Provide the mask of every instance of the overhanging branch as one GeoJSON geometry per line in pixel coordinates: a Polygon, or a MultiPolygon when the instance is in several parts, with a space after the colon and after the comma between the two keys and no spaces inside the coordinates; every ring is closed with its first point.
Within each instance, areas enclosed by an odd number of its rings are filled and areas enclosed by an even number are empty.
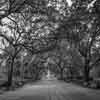
{"type": "Polygon", "coordinates": [[[1,37],[5,39],[9,42],[9,44],[13,45],[12,41],[6,36],[2,34],[0,34],[0,38],[1,37]]]}

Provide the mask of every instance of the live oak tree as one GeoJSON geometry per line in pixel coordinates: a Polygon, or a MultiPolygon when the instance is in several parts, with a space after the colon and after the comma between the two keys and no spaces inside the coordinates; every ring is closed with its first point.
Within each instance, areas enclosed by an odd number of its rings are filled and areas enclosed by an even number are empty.
{"type": "MultiPolygon", "coordinates": [[[[60,35],[61,33],[60,38],[66,38],[70,43],[75,44],[75,48],[77,48],[77,49],[81,55],[84,59],[84,75],[85,81],[89,81],[89,74],[90,70],[93,65],[91,63],[91,57],[93,53],[92,50],[96,44],[96,40],[98,40],[95,38],[99,37],[99,20],[98,18],[99,14],[97,12],[97,8],[95,7],[95,3],[99,2],[95,0],[90,0],[92,1],[75,1],[73,4],[71,9],[69,9],[70,13],[69,16],[71,17],[67,17],[68,15],[65,16],[62,21],[62,25],[59,28],[59,33],[60,35]]],[[[99,61],[99,57],[96,61],[97,62],[99,61]]]]}
{"type": "MultiPolygon", "coordinates": [[[[11,61],[11,68],[8,77],[8,84],[10,87],[12,83],[13,69],[14,61],[18,53],[21,51],[22,47],[23,47],[29,51],[33,52],[32,53],[32,54],[36,54],[42,52],[44,52],[52,48],[50,44],[49,47],[46,46],[46,42],[47,42],[52,41],[47,39],[33,39],[34,37],[30,35],[34,35],[33,31],[33,29],[35,33],[35,31],[34,27],[31,27],[30,28],[30,24],[34,24],[35,13],[36,13],[36,16],[40,16],[37,18],[41,17],[42,12],[43,14],[47,12],[44,11],[48,9],[44,9],[45,7],[44,3],[46,2],[37,0],[35,1],[30,0],[28,1],[24,0],[20,1],[16,0],[3,0],[1,1],[0,2],[1,11],[0,13],[1,29],[3,30],[0,35],[3,39],[3,46],[4,44],[4,40],[6,40],[8,44],[7,47],[7,48],[11,48],[8,51],[12,53],[9,53],[11,61]],[[38,44],[36,44],[40,42],[41,44],[40,47],[35,45],[38,44]],[[4,21],[8,21],[8,23],[4,23],[4,21]],[[33,17],[33,22],[29,19],[32,19],[33,17]],[[4,33],[4,31],[7,27],[7,29],[4,33]],[[45,42],[44,40],[46,40],[47,41],[45,42]],[[45,48],[43,47],[44,45],[45,47],[45,48]],[[43,9],[40,8],[42,7],[43,9]],[[9,21],[10,19],[10,23],[9,21]],[[31,30],[29,29],[31,28],[31,30]],[[41,41],[42,40],[42,42],[39,41],[41,41]],[[32,44],[33,43],[35,44],[32,44]]],[[[1,48],[3,51],[7,51],[6,50],[5,46],[3,49],[1,48]]],[[[38,23],[37,20],[35,23],[38,23]]],[[[40,33],[42,30],[39,32],[40,33]]],[[[38,29],[39,31],[39,28],[38,29]]]]}
{"type": "Polygon", "coordinates": [[[21,42],[22,44],[22,40],[21,36],[23,32],[22,33],[20,28],[19,30],[19,25],[16,23],[18,23],[20,19],[19,18],[16,22],[14,18],[17,18],[17,16],[13,16],[13,15],[8,17],[2,21],[2,25],[1,28],[0,26],[1,30],[0,36],[2,40],[1,39],[1,43],[2,47],[0,48],[2,51],[7,53],[9,58],[10,67],[8,71],[8,80],[7,85],[10,86],[11,86],[12,82],[13,74],[14,62],[17,55],[20,51],[21,51],[22,47],[20,44],[21,42]],[[6,20],[7,20],[7,22],[3,22],[6,20]],[[18,45],[19,44],[19,47],[18,45]]]}
{"type": "Polygon", "coordinates": [[[85,81],[89,81],[89,73],[91,68],[100,60],[99,56],[96,55],[97,59],[95,60],[92,59],[94,56],[99,50],[99,45],[98,47],[99,41],[99,37],[100,27],[99,22],[100,22],[99,18],[100,16],[98,12],[100,12],[99,4],[100,2],[97,0],[89,0],[85,1],[81,0],[73,0],[75,1],[70,0],[71,2],[69,3],[65,0],[53,0],[55,1],[49,0],[1,0],[0,3],[0,21],[1,29],[4,30],[7,28],[6,32],[2,31],[1,30],[0,36],[2,40],[3,45],[7,44],[6,45],[7,48],[11,48],[7,51],[5,47],[2,49],[7,52],[9,53],[11,60],[11,68],[8,80],[9,80],[9,85],[11,85],[12,81],[13,65],[17,54],[23,49],[27,50],[27,52],[31,52],[33,56],[37,54],[43,53],[51,50],[55,48],[59,39],[66,39],[69,44],[72,45],[74,44],[74,46],[80,54],[84,60],[84,75],[85,81]],[[3,20],[8,21],[6,20],[10,20],[10,25],[6,23],[5,22],[5,25],[3,20]]]}

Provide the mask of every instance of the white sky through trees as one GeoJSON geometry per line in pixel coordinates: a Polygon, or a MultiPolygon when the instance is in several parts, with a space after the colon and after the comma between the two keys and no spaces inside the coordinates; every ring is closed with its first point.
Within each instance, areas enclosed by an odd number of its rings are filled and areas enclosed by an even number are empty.
{"type": "Polygon", "coordinates": [[[71,7],[73,3],[72,4],[72,0],[66,0],[68,4],[69,7],[71,7]]]}

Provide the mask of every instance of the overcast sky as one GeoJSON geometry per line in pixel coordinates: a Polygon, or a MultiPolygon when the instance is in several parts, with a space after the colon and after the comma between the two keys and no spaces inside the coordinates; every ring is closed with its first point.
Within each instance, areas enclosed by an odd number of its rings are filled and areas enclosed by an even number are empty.
{"type": "Polygon", "coordinates": [[[72,0],[65,0],[67,1],[69,6],[71,7],[72,5],[72,0]]]}

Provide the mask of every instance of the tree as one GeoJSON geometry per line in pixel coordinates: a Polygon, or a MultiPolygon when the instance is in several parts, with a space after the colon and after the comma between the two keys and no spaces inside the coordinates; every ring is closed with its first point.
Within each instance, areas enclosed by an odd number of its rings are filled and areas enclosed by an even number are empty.
{"type": "MultiPolygon", "coordinates": [[[[92,1],[75,1],[72,6],[73,7],[69,7],[72,8],[68,10],[71,12],[69,14],[70,17],[66,17],[69,15],[67,15],[64,17],[63,18],[61,26],[58,28],[59,38],[63,38],[67,39],[70,43],[74,44],[77,49],[81,55],[84,59],[84,75],[85,81],[89,81],[89,72],[92,66],[91,63],[91,57],[93,52],[92,51],[93,46],[94,48],[94,44],[96,44],[96,38],[99,37],[99,26],[100,28],[98,21],[99,23],[98,14],[95,9],[95,3],[99,2],[95,0],[90,0],[92,1]]],[[[96,60],[99,61],[99,59],[96,60]]]]}
{"type": "Polygon", "coordinates": [[[13,73],[14,63],[16,57],[19,52],[20,52],[22,48],[23,47],[19,44],[23,42],[20,40],[22,40],[21,36],[23,33],[22,31],[21,33],[21,28],[24,28],[22,27],[21,26],[21,22],[18,26],[17,22],[20,23],[18,22],[22,19],[18,18],[17,17],[19,16],[15,15],[16,16],[10,15],[12,16],[8,17],[5,19],[4,20],[2,23],[3,23],[3,26],[0,27],[1,29],[0,38],[1,36],[2,42],[1,40],[2,48],[0,48],[0,49],[8,54],[9,59],[10,67],[8,71],[8,79],[7,86],[11,86],[12,84],[13,73]],[[6,20],[9,22],[4,22],[6,20]],[[17,18],[17,19],[15,22],[16,17],[17,18]],[[20,26],[20,30],[19,28],[20,26]]]}

